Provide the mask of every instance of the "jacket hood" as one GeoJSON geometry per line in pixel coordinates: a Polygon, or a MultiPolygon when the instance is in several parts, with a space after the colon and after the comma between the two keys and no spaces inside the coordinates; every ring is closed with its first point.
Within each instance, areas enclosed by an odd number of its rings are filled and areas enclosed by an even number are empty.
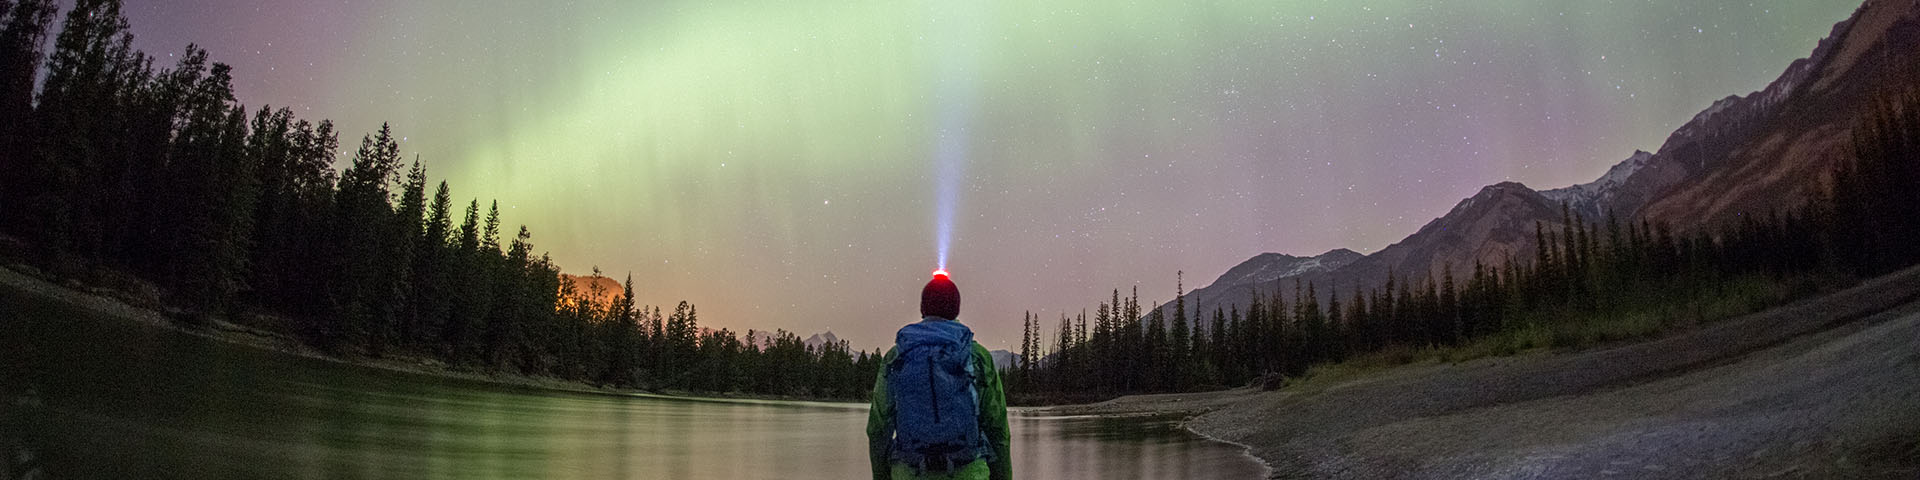
{"type": "Polygon", "coordinates": [[[931,344],[948,344],[971,345],[973,333],[965,324],[933,316],[927,316],[922,321],[904,326],[898,332],[896,338],[896,347],[903,350],[913,346],[931,344]]]}

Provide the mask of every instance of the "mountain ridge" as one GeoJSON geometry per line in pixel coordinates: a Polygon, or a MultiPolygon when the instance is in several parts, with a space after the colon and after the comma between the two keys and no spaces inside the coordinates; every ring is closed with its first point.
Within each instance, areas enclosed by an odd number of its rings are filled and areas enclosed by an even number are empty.
{"type": "Polygon", "coordinates": [[[1439,280],[1444,274],[1468,274],[1474,262],[1500,265],[1510,258],[1522,260],[1532,257],[1534,227],[1559,228],[1564,211],[1588,222],[1645,220],[1673,226],[1677,232],[1688,232],[1752,215],[1796,207],[1818,192],[1826,173],[1848,154],[1849,132],[1862,104],[1887,83],[1911,85],[1920,75],[1920,63],[1911,60],[1920,49],[1920,0],[1869,0],[1818,42],[1808,57],[1796,60],[1762,90],[1718,99],[1674,131],[1656,152],[1636,151],[1593,181],[1539,192],[1513,181],[1490,184],[1398,242],[1333,269],[1266,278],[1244,273],[1261,271],[1276,259],[1260,255],[1233,267],[1214,282],[1185,294],[1190,309],[1205,315],[1217,308],[1242,308],[1255,292],[1273,295],[1292,281],[1315,284],[1322,300],[1334,294],[1375,287],[1391,277],[1414,281],[1439,280]],[[1899,60],[1911,62],[1901,71],[1899,60]]]}

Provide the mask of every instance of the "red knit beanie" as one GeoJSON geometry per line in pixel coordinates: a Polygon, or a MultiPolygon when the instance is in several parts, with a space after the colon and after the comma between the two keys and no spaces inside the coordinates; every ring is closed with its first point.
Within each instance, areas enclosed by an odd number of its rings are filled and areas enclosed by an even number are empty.
{"type": "Polygon", "coordinates": [[[952,281],[944,272],[936,275],[923,289],[921,303],[921,315],[935,316],[951,320],[956,319],[959,312],[960,302],[960,295],[956,285],[952,281]]]}

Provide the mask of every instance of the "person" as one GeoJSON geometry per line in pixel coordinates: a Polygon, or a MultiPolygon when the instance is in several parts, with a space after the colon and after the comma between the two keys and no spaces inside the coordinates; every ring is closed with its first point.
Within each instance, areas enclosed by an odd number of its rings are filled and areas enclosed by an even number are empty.
{"type": "Polygon", "coordinates": [[[873,479],[958,479],[1011,480],[1010,438],[1003,385],[989,351],[973,340],[970,328],[958,322],[960,292],[943,269],[923,288],[921,302],[922,321],[902,327],[896,335],[896,345],[885,354],[872,393],[867,430],[873,479]]]}

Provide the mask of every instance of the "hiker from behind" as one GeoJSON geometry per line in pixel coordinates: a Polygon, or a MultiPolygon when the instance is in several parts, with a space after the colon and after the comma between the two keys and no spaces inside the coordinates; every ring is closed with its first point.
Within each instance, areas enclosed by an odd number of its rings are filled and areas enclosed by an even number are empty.
{"type": "Polygon", "coordinates": [[[922,291],[921,310],[922,320],[899,329],[894,347],[885,354],[873,391],[867,430],[874,479],[978,479],[1006,480],[1011,478],[1010,443],[1004,389],[989,351],[973,340],[970,329],[956,320],[961,300],[957,288],[945,271],[938,271],[922,291]]]}

